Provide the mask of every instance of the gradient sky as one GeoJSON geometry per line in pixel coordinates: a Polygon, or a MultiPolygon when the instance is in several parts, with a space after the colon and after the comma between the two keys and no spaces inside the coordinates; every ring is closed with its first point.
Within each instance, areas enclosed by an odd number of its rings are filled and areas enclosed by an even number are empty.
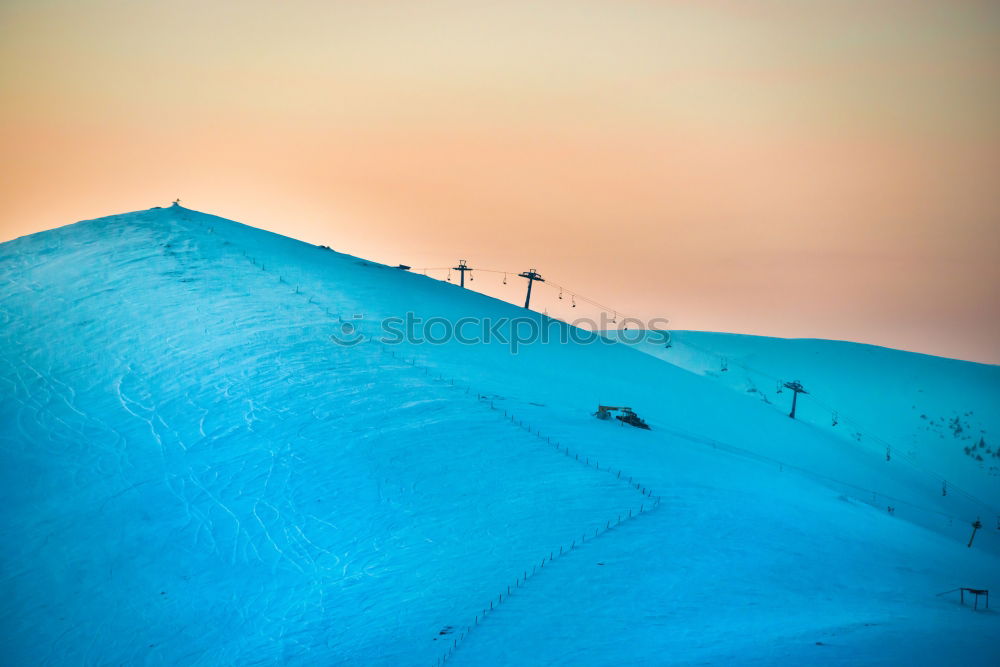
{"type": "MultiPolygon", "coordinates": [[[[998,364],[1000,356],[1000,2],[961,0],[752,0],[553,2],[124,1],[0,0],[0,241],[91,217],[165,204],[177,196],[188,206],[379,261],[436,267],[467,258],[472,266],[522,270],[531,268],[598,301],[644,318],[668,317],[676,328],[846,339],[998,364]]],[[[558,316],[596,313],[570,310],[549,291],[538,304],[558,316]]],[[[482,273],[472,286],[500,294],[499,280],[482,273]]]]}

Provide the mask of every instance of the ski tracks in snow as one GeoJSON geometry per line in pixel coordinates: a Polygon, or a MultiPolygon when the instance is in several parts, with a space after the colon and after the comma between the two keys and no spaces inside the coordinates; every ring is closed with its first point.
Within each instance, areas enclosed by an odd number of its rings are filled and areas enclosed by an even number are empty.
{"type": "MultiPolygon", "coordinates": [[[[599,461],[584,457],[541,433],[531,425],[519,421],[512,415],[504,413],[503,418],[510,424],[534,438],[539,447],[537,452],[542,455],[544,446],[562,456],[568,464],[582,465],[597,473],[614,476],[617,481],[633,490],[644,499],[637,508],[607,516],[593,525],[580,528],[580,539],[571,541],[569,545],[553,545],[546,554],[543,546],[539,547],[539,560],[531,564],[525,564],[519,576],[516,572],[513,583],[489,600],[457,636],[435,664],[440,666],[451,658],[471,631],[478,626],[515,591],[541,572],[545,566],[568,555],[586,542],[607,534],[625,522],[633,520],[659,506],[660,499],[653,491],[619,469],[601,465],[599,461]]],[[[334,323],[328,307],[323,305],[321,301],[303,292],[296,286],[294,293],[305,301],[305,305],[314,307],[329,317],[329,322],[334,323]]],[[[409,364],[403,363],[396,364],[396,370],[418,372],[427,377],[431,367],[418,365],[413,358],[409,364]]],[[[385,345],[371,340],[353,348],[370,348],[371,344],[377,345],[382,356],[386,353],[385,345]]],[[[400,408],[415,407],[434,403],[437,399],[411,401],[400,408]]],[[[347,579],[351,563],[349,552],[344,554],[343,576],[347,579]]],[[[247,259],[266,274],[267,268],[247,255],[247,259]]],[[[248,426],[252,428],[253,404],[251,400],[251,409],[246,415],[248,426]]],[[[486,407],[499,416],[501,411],[490,402],[486,407]]],[[[474,399],[477,404],[483,405],[482,394],[477,392],[474,399]]],[[[454,388],[456,381],[441,377],[441,381],[449,381],[454,388]]],[[[466,387],[465,395],[472,397],[471,387],[466,387]]],[[[300,528],[296,527],[303,539],[310,543],[300,528]]],[[[288,285],[285,280],[278,276],[278,284],[288,285]]],[[[342,321],[339,314],[336,321],[342,321]]]]}

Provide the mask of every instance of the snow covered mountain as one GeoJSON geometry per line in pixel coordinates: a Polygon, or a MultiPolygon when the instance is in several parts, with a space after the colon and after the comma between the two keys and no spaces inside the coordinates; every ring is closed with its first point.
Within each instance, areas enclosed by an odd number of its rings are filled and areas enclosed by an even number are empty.
{"type": "MultiPolygon", "coordinates": [[[[914,413],[929,428],[957,412],[963,431],[996,432],[996,371],[982,370],[982,396],[957,396],[931,377],[920,399],[900,394],[868,413],[823,343],[804,353],[826,361],[803,367],[776,342],[765,360],[729,347],[724,355],[798,378],[886,440],[905,442],[893,460],[822,422],[804,398],[802,420],[791,420],[771,402],[749,399],[731,365],[725,383],[709,376],[683,333],[666,352],[598,341],[561,340],[565,325],[467,290],[176,206],[86,221],[0,245],[0,449],[6,460],[0,486],[3,655],[5,664],[618,664],[942,664],[996,664],[998,617],[958,604],[958,587],[995,588],[1000,584],[1000,491],[976,458],[905,439],[914,413]],[[439,343],[385,340],[384,321],[419,316],[439,343]],[[645,432],[592,418],[598,403],[633,406],[653,429],[645,432]],[[462,323],[462,333],[490,322],[491,340],[468,344],[442,334],[462,323]],[[555,333],[550,340],[524,341],[513,354],[509,338],[532,325],[555,333]],[[976,517],[984,523],[967,548],[976,517]]],[[[924,372],[923,360],[888,352],[884,366],[901,379],[924,372]]],[[[939,378],[959,377],[943,364],[939,378]]]]}
{"type": "Polygon", "coordinates": [[[789,380],[800,380],[809,392],[797,401],[796,418],[851,441],[852,445],[940,475],[943,484],[948,482],[985,497],[996,497],[1000,483],[1000,367],[906,352],[876,346],[828,340],[790,339],[691,331],[673,331],[668,346],[641,341],[637,348],[787,413],[791,404],[791,392],[782,385],[789,380]]]}

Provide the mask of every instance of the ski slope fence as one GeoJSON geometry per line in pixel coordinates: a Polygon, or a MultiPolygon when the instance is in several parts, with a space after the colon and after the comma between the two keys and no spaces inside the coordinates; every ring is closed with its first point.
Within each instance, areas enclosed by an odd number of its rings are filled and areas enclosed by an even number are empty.
{"type": "MultiPolygon", "coordinates": [[[[579,540],[555,545],[529,565],[525,565],[506,588],[496,592],[483,603],[434,664],[440,666],[448,661],[472,632],[486,621],[489,616],[544,570],[590,541],[612,532],[624,523],[634,520],[660,506],[660,496],[633,476],[618,468],[584,456],[507,410],[498,409],[485,393],[476,391],[475,400],[510,425],[531,436],[541,445],[570,462],[587,467],[597,473],[615,476],[615,480],[628,486],[643,498],[637,507],[611,517],[581,531],[579,540]]],[[[657,427],[675,437],[731,455],[806,477],[837,491],[844,496],[886,511],[926,527],[942,531],[964,540],[960,533],[970,520],[918,505],[906,500],[853,484],[731,444],[667,428],[657,427]]],[[[243,256],[263,273],[275,275],[278,284],[288,287],[289,296],[296,295],[308,305],[317,309],[332,324],[345,322],[338,306],[327,306],[314,296],[304,293],[298,285],[273,271],[243,250],[243,256]]],[[[432,367],[418,363],[415,357],[406,359],[369,335],[364,343],[354,346],[360,350],[376,347],[381,355],[388,353],[401,362],[400,369],[408,367],[429,374],[432,367]]],[[[455,380],[441,375],[439,379],[448,382],[457,389],[465,388],[464,395],[472,396],[472,386],[464,383],[456,385],[455,380]]],[[[352,319],[351,324],[358,328],[372,323],[352,319]]]]}
{"type": "MultiPolygon", "coordinates": [[[[541,552],[538,560],[524,566],[520,573],[516,573],[512,582],[485,601],[447,648],[434,664],[442,665],[449,660],[465,639],[508,599],[551,564],[565,557],[585,544],[614,530],[626,522],[632,521],[658,507],[661,499],[652,489],[624,471],[573,451],[570,447],[541,433],[538,429],[510,412],[496,407],[491,399],[487,403],[486,394],[476,391],[475,402],[485,406],[512,427],[534,438],[539,445],[538,453],[542,454],[545,448],[569,462],[586,467],[596,473],[611,475],[619,483],[627,486],[643,498],[637,506],[597,522],[591,527],[581,530],[579,539],[572,539],[569,544],[555,544],[546,552],[541,552]]],[[[332,322],[344,323],[340,308],[326,306],[313,296],[305,294],[296,283],[293,289],[289,289],[289,296],[294,294],[305,300],[306,304],[315,307],[332,322]]],[[[371,336],[366,336],[366,342],[355,346],[359,350],[376,346],[381,354],[387,353],[403,362],[401,368],[409,367],[429,374],[431,367],[417,364],[416,358],[404,359],[371,336]]],[[[264,274],[271,273],[266,265],[244,251],[243,256],[264,274]]],[[[280,274],[276,274],[278,284],[292,288],[293,283],[280,274]]],[[[439,376],[440,380],[447,381],[458,389],[454,379],[439,376]]],[[[472,396],[472,386],[465,385],[465,395],[472,396]]],[[[365,324],[352,320],[352,325],[365,324]]]]}

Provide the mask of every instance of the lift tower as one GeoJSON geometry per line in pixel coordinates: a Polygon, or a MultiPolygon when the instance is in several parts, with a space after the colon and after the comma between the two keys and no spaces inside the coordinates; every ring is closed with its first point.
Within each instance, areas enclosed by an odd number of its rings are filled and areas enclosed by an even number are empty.
{"type": "Polygon", "coordinates": [[[528,281],[527,292],[525,304],[524,308],[529,308],[530,304],[530,300],[533,282],[535,281],[544,282],[544,280],[540,274],[538,274],[533,268],[528,271],[520,273],[519,276],[527,279],[528,281]]]}
{"type": "Polygon", "coordinates": [[[799,393],[809,394],[798,380],[791,382],[785,382],[783,386],[793,391],[793,398],[791,410],[789,417],[794,419],[796,410],[797,397],[799,393]]]}
{"type": "Polygon", "coordinates": [[[473,271],[473,268],[467,267],[466,260],[461,259],[458,266],[454,267],[452,269],[460,272],[460,285],[463,289],[465,286],[465,272],[469,271],[473,271]]]}

